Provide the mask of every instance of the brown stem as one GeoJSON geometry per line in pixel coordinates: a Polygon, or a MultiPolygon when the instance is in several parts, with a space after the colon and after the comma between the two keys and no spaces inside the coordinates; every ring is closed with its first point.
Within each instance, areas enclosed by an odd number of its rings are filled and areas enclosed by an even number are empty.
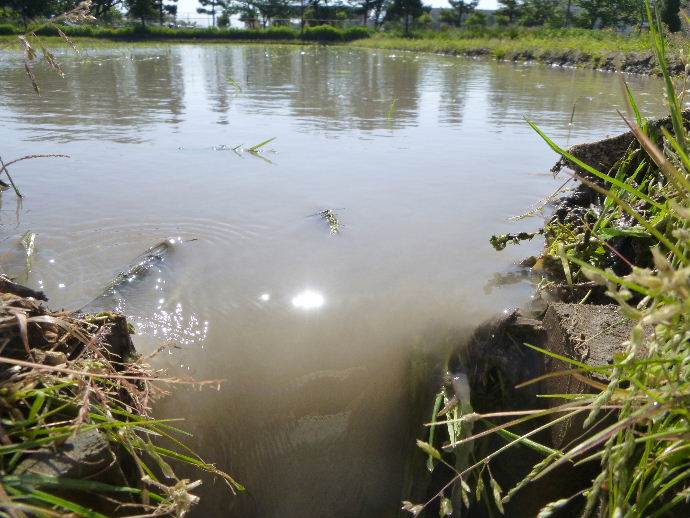
{"type": "Polygon", "coordinates": [[[10,183],[16,194],[19,198],[23,198],[23,196],[15,184],[12,178],[1,157],[0,158],[0,174],[4,171],[9,179],[10,183]]]}

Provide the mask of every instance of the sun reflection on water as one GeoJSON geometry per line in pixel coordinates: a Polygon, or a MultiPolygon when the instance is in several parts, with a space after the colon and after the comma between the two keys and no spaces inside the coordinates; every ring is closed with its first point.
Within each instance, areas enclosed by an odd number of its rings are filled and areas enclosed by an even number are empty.
{"type": "Polygon", "coordinates": [[[303,310],[313,310],[322,307],[325,303],[325,297],[319,292],[307,289],[292,297],[292,303],[293,307],[303,310]]]}
{"type": "Polygon", "coordinates": [[[163,303],[159,304],[154,313],[149,317],[141,319],[134,319],[138,332],[162,339],[172,341],[178,345],[187,345],[200,344],[206,340],[209,328],[209,322],[205,320],[202,321],[196,313],[186,311],[179,301],[171,310],[163,309],[163,303]]]}

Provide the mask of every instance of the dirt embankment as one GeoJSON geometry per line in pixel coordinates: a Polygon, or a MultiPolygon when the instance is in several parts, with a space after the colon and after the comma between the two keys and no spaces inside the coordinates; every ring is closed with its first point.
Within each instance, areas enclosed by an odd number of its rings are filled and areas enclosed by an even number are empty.
{"type": "MultiPolygon", "coordinates": [[[[559,67],[569,67],[586,68],[614,72],[620,72],[647,75],[659,75],[659,69],[654,56],[648,52],[612,52],[599,57],[587,53],[568,49],[570,50],[540,51],[521,51],[509,52],[500,58],[506,61],[518,62],[522,61],[537,62],[559,67]]],[[[673,60],[669,67],[671,71],[675,76],[684,72],[684,65],[678,60],[673,60]]]]}

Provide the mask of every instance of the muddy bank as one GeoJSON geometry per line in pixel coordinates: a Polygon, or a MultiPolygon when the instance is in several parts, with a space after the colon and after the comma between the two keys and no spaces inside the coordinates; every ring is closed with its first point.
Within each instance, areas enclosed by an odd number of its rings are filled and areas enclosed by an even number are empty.
{"type": "MultiPolygon", "coordinates": [[[[427,52],[474,58],[489,58],[504,62],[539,63],[559,67],[591,69],[601,71],[646,75],[661,75],[656,58],[652,52],[614,51],[603,51],[596,53],[583,52],[575,48],[554,49],[534,48],[507,49],[501,46],[501,40],[494,45],[463,46],[464,40],[448,40],[447,44],[430,40],[402,40],[399,44],[381,39],[379,45],[376,39],[354,42],[355,46],[417,52],[427,52]]],[[[669,68],[672,74],[679,75],[685,73],[685,67],[679,56],[671,55],[669,59],[669,68]]]]}
{"type": "MultiPolygon", "coordinates": [[[[559,67],[568,67],[585,68],[603,71],[629,73],[645,75],[660,75],[660,70],[652,53],[648,52],[613,52],[602,55],[594,55],[576,50],[569,49],[567,50],[548,50],[522,51],[510,52],[503,56],[495,56],[505,61],[518,62],[537,62],[559,67]]],[[[672,72],[675,76],[684,72],[684,66],[678,59],[672,59],[669,65],[672,72]]]]}

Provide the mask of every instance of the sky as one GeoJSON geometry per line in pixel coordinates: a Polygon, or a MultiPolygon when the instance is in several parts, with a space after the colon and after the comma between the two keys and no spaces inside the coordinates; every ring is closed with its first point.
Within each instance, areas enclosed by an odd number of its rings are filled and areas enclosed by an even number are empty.
{"type": "MultiPolygon", "coordinates": [[[[196,8],[199,6],[197,0],[178,0],[178,16],[182,18],[187,18],[188,15],[191,18],[204,18],[203,15],[196,14],[196,8]]],[[[423,3],[427,5],[431,5],[435,7],[448,7],[448,3],[447,0],[423,0],[423,3]]],[[[480,0],[479,8],[492,9],[496,8],[496,0],[480,0]]]]}

